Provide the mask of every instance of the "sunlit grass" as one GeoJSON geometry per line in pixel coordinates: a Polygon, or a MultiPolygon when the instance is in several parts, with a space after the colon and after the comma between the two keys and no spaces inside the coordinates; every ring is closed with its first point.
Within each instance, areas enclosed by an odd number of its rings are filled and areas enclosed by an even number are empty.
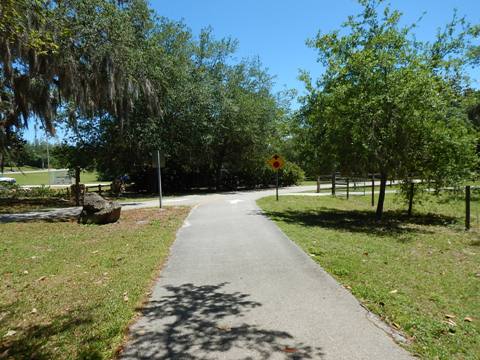
{"type": "Polygon", "coordinates": [[[44,359],[111,358],[122,340],[126,326],[135,314],[135,309],[145,298],[153,279],[168,253],[176,232],[190,209],[183,207],[170,207],[163,210],[151,209],[124,211],[118,223],[101,226],[72,223],[18,223],[0,224],[0,294],[0,354],[15,359],[44,359]]]}

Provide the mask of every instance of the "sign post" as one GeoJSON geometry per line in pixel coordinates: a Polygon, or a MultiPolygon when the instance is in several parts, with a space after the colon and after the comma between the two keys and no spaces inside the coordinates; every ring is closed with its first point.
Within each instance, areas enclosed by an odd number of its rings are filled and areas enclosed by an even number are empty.
{"type": "Polygon", "coordinates": [[[279,199],[278,192],[279,185],[279,182],[278,169],[276,172],[276,201],[280,200],[279,199]]]}
{"type": "Polygon", "coordinates": [[[280,156],[278,154],[274,154],[268,161],[269,164],[276,173],[276,199],[278,202],[279,198],[278,192],[279,186],[279,170],[284,167],[285,163],[284,159],[280,156]]]}
{"type": "Polygon", "coordinates": [[[152,166],[153,168],[157,168],[158,179],[159,195],[159,207],[162,208],[162,191],[161,172],[161,168],[166,166],[165,165],[165,156],[159,152],[161,151],[159,149],[152,154],[152,166]]]}

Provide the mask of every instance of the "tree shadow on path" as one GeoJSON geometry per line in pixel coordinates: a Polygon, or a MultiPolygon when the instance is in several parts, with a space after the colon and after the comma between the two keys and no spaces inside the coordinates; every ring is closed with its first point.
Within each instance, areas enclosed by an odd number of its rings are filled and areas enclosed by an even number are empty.
{"type": "Polygon", "coordinates": [[[120,359],[214,359],[221,358],[244,359],[319,359],[323,356],[321,349],[312,347],[296,341],[292,335],[284,331],[260,328],[260,326],[239,321],[245,312],[261,306],[260,303],[250,300],[248,295],[237,292],[227,293],[222,289],[227,284],[196,286],[192,284],[185,284],[178,286],[164,286],[169,293],[158,300],[152,301],[142,310],[144,316],[132,327],[129,341],[120,359]]]}

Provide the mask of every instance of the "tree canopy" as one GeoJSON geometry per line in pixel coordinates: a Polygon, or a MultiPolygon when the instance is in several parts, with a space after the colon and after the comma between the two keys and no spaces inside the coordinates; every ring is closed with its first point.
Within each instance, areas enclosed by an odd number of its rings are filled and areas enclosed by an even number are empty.
{"type": "Polygon", "coordinates": [[[319,60],[326,70],[315,86],[306,78],[309,92],[300,115],[302,129],[307,129],[308,151],[322,157],[319,163],[330,170],[362,175],[373,173],[380,174],[381,185],[377,208],[377,219],[382,217],[386,182],[388,178],[409,180],[415,178],[433,181],[438,187],[449,181],[457,181],[469,175],[477,159],[475,155],[475,135],[461,105],[464,88],[463,68],[465,64],[469,30],[464,20],[455,18],[438,36],[438,40],[432,44],[419,42],[413,35],[414,26],[400,26],[401,13],[375,0],[360,0],[364,10],[358,15],[349,17],[340,30],[325,34],[320,33],[308,44],[318,50],[319,60]]]}
{"type": "Polygon", "coordinates": [[[144,70],[148,56],[151,21],[150,12],[145,1],[140,0],[120,1],[97,0],[75,1],[35,0],[7,0],[0,4],[2,19],[0,30],[0,136],[5,133],[7,128],[15,127],[20,129],[26,127],[34,118],[39,119],[47,131],[54,133],[54,121],[60,109],[64,109],[73,123],[77,116],[93,117],[103,113],[108,113],[121,119],[126,118],[133,107],[133,101],[143,94],[148,111],[154,114],[159,113],[158,96],[144,70]]]}

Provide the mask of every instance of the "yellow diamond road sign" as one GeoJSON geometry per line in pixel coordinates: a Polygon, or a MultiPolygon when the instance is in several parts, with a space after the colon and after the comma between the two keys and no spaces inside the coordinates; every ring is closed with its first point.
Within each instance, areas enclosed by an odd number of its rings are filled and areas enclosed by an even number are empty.
{"type": "Polygon", "coordinates": [[[277,154],[274,154],[268,161],[269,165],[271,166],[273,170],[278,170],[284,167],[285,163],[284,159],[282,157],[277,154]]]}

